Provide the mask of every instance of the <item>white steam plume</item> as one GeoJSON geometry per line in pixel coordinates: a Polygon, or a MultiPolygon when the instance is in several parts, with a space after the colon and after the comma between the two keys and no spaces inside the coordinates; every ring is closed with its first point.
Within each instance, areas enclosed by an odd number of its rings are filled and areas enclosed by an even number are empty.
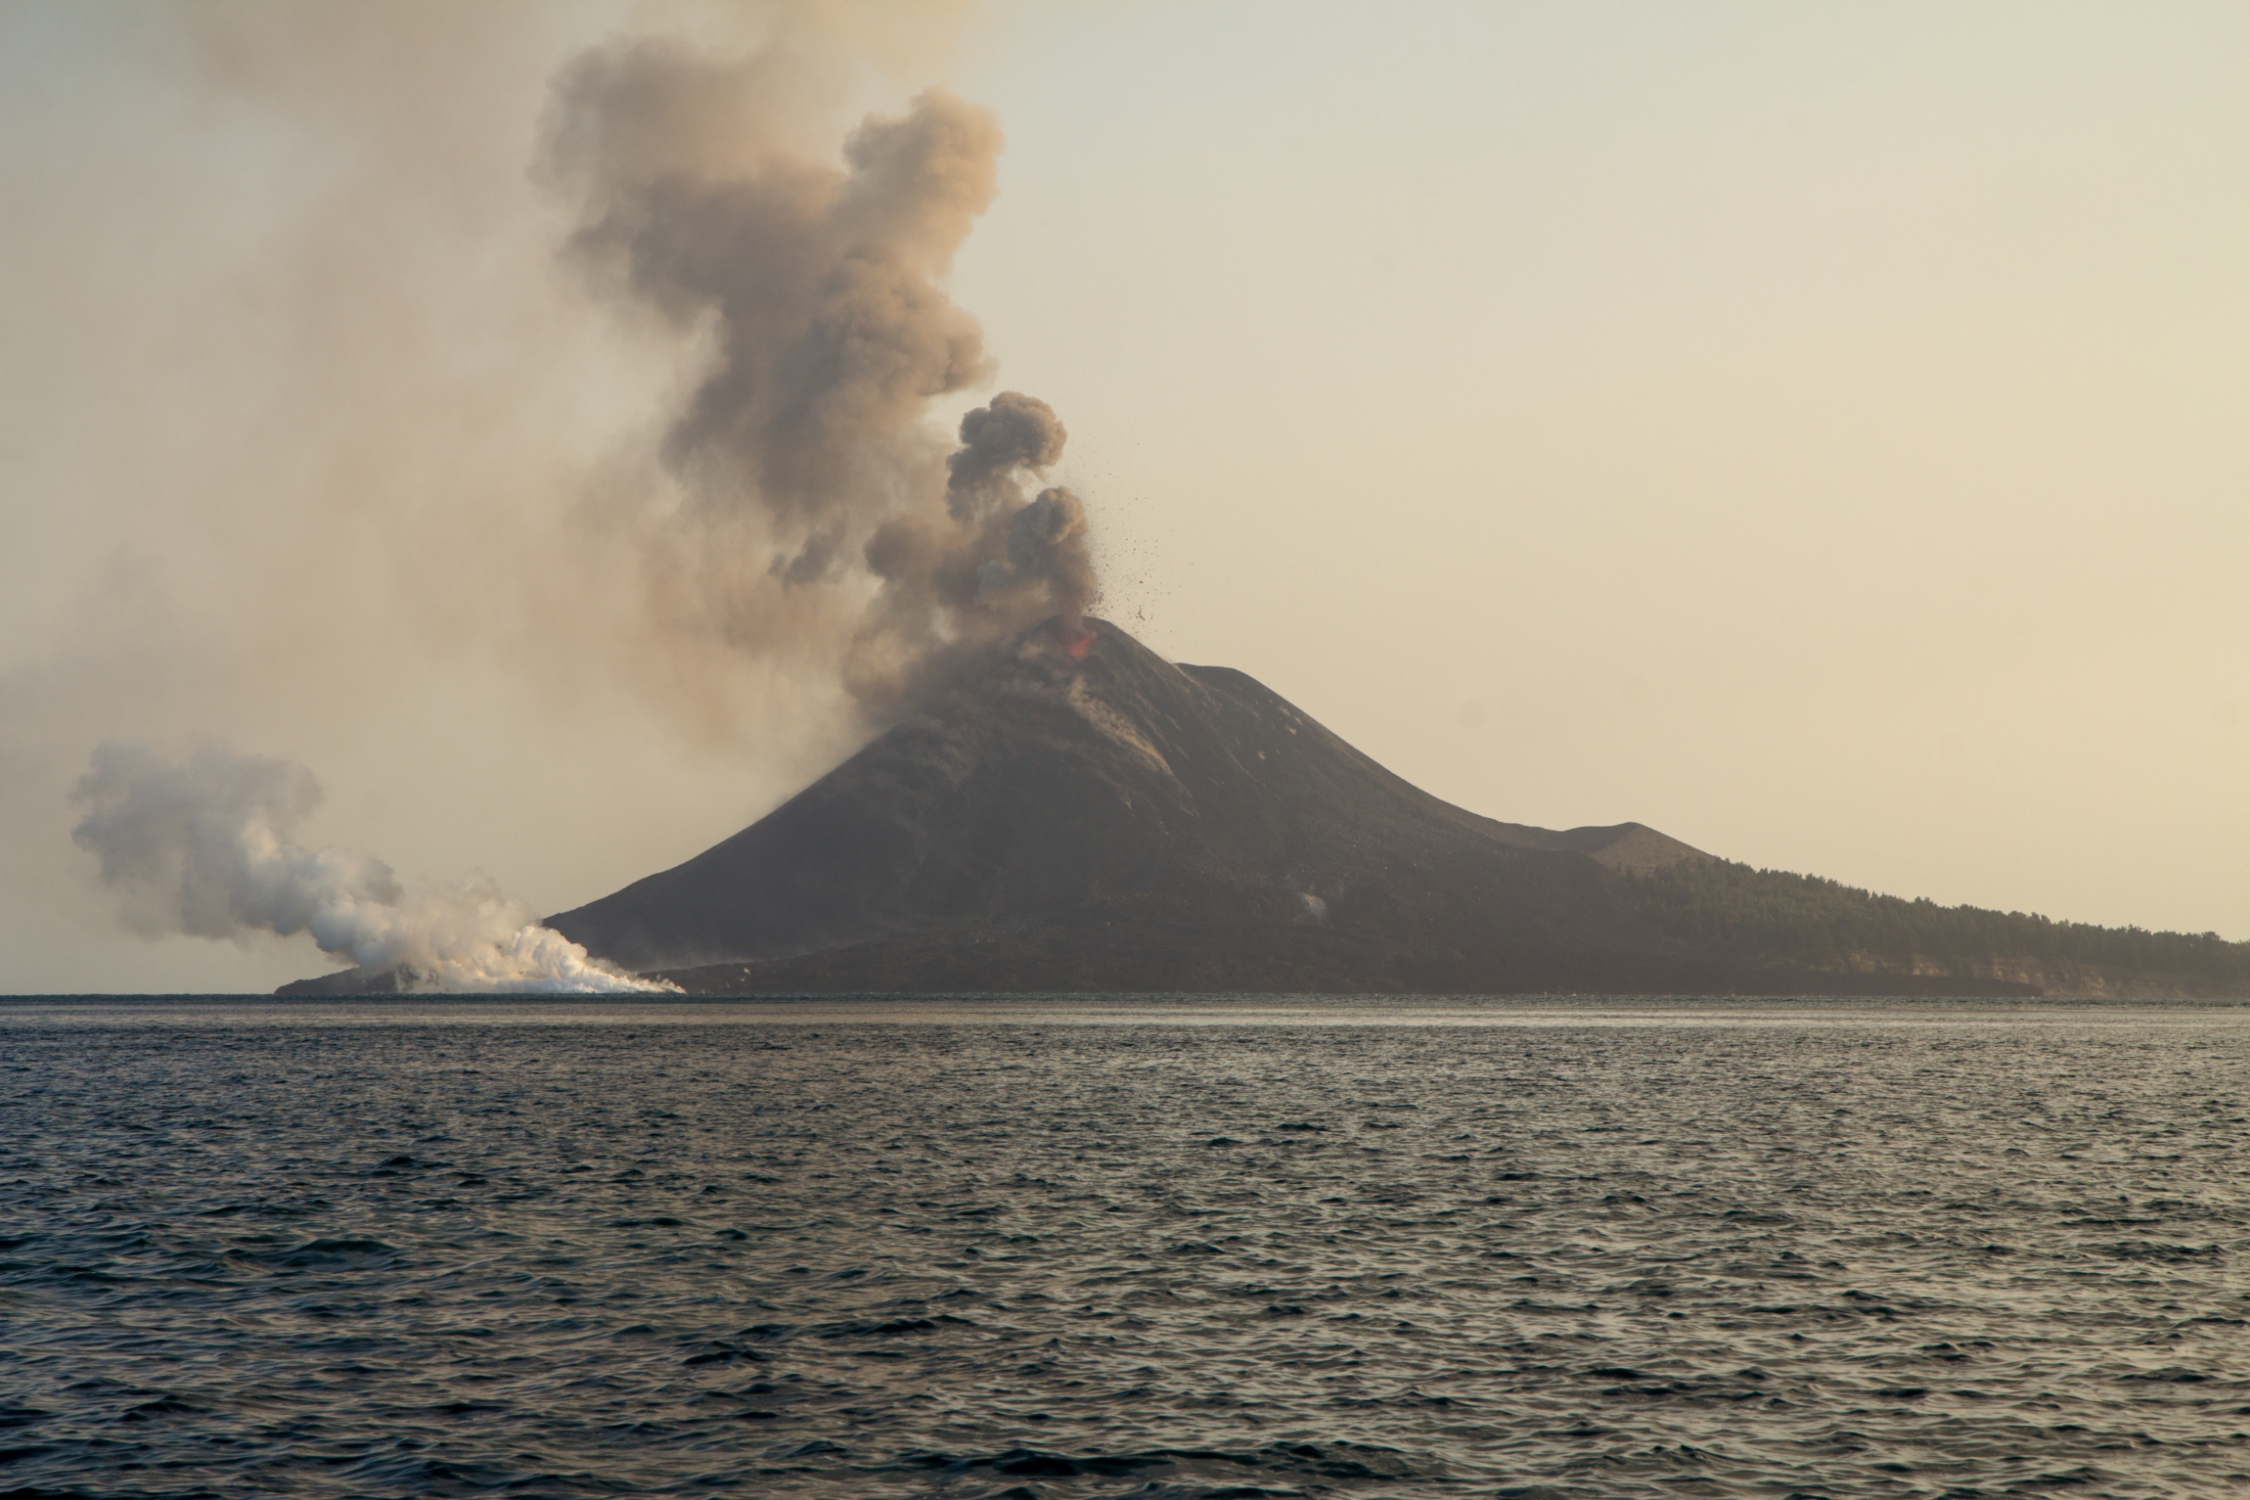
{"type": "Polygon", "coordinates": [[[674,990],[593,958],[479,873],[450,886],[403,884],[384,861],[354,850],[305,848],[291,838],[295,825],[321,798],[313,775],[295,763],[207,747],[179,760],[145,744],[110,742],[98,746],[73,798],[83,813],[73,838],[100,859],[101,879],[121,895],[126,925],[148,937],[178,934],[236,941],[256,932],[310,935],[324,952],[375,973],[396,972],[402,988],[447,992],[625,993],[674,990]]]}

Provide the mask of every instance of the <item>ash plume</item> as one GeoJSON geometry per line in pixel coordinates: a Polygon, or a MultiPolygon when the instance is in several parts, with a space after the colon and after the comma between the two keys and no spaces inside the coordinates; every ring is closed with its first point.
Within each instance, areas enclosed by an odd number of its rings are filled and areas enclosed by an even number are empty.
{"type": "Polygon", "coordinates": [[[98,857],[102,881],[119,893],[125,924],[148,938],[182,933],[212,940],[308,933],[325,953],[375,972],[397,972],[403,987],[448,992],[653,992],[673,987],[642,980],[591,956],[479,874],[448,886],[404,884],[384,861],[356,850],[304,848],[290,835],[322,795],[312,775],[299,764],[208,747],[180,760],[146,745],[110,741],[98,746],[73,798],[83,815],[72,834],[78,844],[98,857]]]}
{"type": "Polygon", "coordinates": [[[978,596],[981,602],[1026,595],[1046,601],[1056,609],[1065,630],[1074,636],[1080,631],[1084,611],[1097,590],[1087,543],[1087,520],[1081,500],[1066,488],[1048,488],[1008,518],[1005,558],[985,562],[978,571],[978,596]]]}
{"type": "Polygon", "coordinates": [[[1023,483],[1060,460],[1066,430],[1044,401],[1009,391],[964,416],[951,455],[929,422],[933,402],[988,382],[995,368],[977,324],[942,288],[958,248],[994,196],[1002,135],[991,113],[934,87],[916,96],[902,115],[871,115],[843,141],[840,164],[807,150],[803,115],[791,102],[808,64],[781,48],[728,61],[668,41],[622,40],[579,57],[557,80],[541,173],[582,206],[572,252],[615,292],[708,340],[709,364],[666,427],[661,456],[689,498],[677,519],[686,546],[708,562],[666,573],[667,587],[703,591],[698,612],[753,652],[838,618],[838,596],[850,602],[839,667],[861,703],[880,708],[903,692],[935,652],[1020,630],[1058,612],[1072,625],[1096,592],[1082,505],[1062,489],[1026,501],[1023,483]]]}
{"type": "Polygon", "coordinates": [[[1014,477],[1018,470],[1041,470],[1059,461],[1068,433],[1047,403],[1015,392],[1002,392],[987,406],[966,414],[959,427],[961,447],[947,458],[947,508],[956,520],[966,522],[1021,502],[1021,487],[1014,477]]]}

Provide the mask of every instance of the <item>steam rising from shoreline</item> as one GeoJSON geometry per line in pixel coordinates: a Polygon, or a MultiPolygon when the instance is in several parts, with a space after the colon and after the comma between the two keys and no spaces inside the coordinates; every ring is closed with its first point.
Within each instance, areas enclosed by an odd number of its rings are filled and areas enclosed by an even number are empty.
{"type": "Polygon", "coordinates": [[[83,815],[72,834],[81,847],[98,856],[102,881],[120,895],[125,924],[145,936],[187,935],[240,941],[252,933],[309,934],[324,952],[375,973],[397,971],[402,987],[448,992],[622,993],[671,991],[594,958],[478,874],[449,886],[403,884],[386,863],[360,851],[304,848],[290,837],[296,825],[321,799],[318,784],[302,765],[209,747],[178,760],[146,745],[109,741],[98,747],[73,796],[83,815]]]}

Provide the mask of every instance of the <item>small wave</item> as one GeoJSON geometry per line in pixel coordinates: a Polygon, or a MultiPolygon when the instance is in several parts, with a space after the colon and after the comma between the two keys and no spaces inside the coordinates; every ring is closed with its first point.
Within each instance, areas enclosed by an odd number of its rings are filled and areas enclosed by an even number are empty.
{"type": "Polygon", "coordinates": [[[374,1270],[390,1268],[399,1262],[400,1252],[394,1246],[377,1239],[360,1237],[319,1238],[286,1250],[247,1254],[245,1258],[279,1270],[339,1269],[374,1270]]]}

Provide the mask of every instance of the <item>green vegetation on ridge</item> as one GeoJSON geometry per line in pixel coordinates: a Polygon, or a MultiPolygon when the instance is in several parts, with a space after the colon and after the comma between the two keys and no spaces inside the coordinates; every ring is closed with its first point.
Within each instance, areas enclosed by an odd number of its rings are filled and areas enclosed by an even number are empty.
{"type": "Polygon", "coordinates": [[[1639,913],[1672,937],[1763,960],[1823,971],[1935,973],[1952,976],[2042,979],[2168,977],[2198,991],[2250,994],[2250,943],[2229,942],[2212,933],[2197,935],[2054,921],[2042,916],[1883,896],[1826,879],[1714,859],[1684,861],[1652,872],[1627,876],[1627,889],[1639,913]]]}

